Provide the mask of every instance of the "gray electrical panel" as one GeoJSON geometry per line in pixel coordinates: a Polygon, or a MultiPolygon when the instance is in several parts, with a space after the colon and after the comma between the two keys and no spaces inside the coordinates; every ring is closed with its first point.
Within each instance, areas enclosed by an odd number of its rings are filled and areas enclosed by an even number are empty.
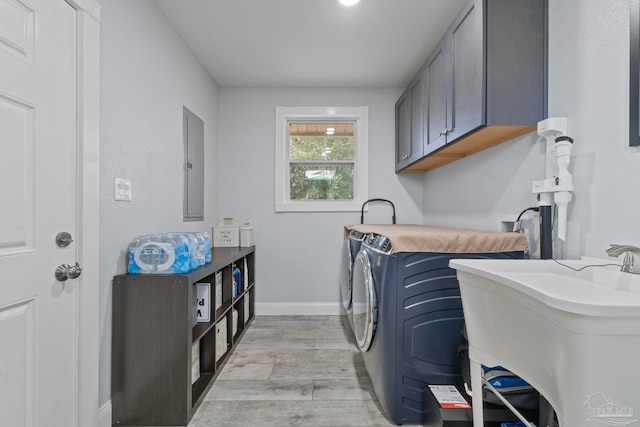
{"type": "Polygon", "coordinates": [[[204,220],[204,122],[197,116],[187,108],[183,106],[183,128],[185,152],[184,169],[184,184],[183,221],[200,221],[204,220]]]}

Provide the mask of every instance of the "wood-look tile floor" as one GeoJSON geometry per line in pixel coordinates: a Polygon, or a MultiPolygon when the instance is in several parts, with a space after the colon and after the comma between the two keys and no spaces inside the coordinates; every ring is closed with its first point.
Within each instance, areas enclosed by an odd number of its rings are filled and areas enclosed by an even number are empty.
{"type": "Polygon", "coordinates": [[[385,417],[376,399],[367,373],[345,316],[258,316],[249,328],[191,421],[188,427],[275,426],[281,427],[292,426],[317,427],[344,426],[394,426],[385,417]]]}

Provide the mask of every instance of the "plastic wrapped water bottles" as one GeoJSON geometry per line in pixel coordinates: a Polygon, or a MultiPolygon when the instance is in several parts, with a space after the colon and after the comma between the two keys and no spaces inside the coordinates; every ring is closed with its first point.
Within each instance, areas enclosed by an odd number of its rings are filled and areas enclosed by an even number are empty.
{"type": "Polygon", "coordinates": [[[205,263],[211,262],[211,237],[205,232],[203,233],[194,233],[198,239],[198,262],[202,265],[207,264],[205,263]]]}
{"type": "Polygon", "coordinates": [[[205,245],[205,263],[210,263],[211,261],[212,256],[211,251],[211,238],[207,232],[202,232],[204,233],[201,233],[204,239],[205,245]]]}
{"type": "Polygon", "coordinates": [[[193,233],[183,233],[192,239],[196,239],[197,243],[197,247],[196,256],[198,266],[201,266],[207,263],[211,262],[211,240],[209,236],[206,232],[203,233],[197,232],[193,233]]]}
{"type": "Polygon", "coordinates": [[[188,238],[190,265],[190,269],[195,269],[199,266],[205,263],[200,264],[199,259],[199,242],[197,237],[192,233],[185,233],[184,236],[188,238]]]}
{"type": "Polygon", "coordinates": [[[186,236],[165,234],[156,234],[152,235],[141,236],[132,240],[129,245],[129,257],[128,270],[129,274],[158,274],[187,273],[191,268],[189,250],[189,242],[186,236]]]}
{"type": "Polygon", "coordinates": [[[132,240],[129,245],[129,253],[128,270],[129,274],[182,274],[203,265],[211,260],[210,237],[205,233],[196,233],[185,232],[181,233],[164,233],[141,236],[132,240]]]}

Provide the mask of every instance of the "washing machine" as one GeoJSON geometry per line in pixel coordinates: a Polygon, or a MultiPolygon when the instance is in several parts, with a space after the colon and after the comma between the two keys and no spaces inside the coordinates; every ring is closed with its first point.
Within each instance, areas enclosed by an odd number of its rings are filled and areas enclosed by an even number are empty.
{"type": "Polygon", "coordinates": [[[352,318],[352,276],[354,259],[359,251],[362,243],[365,237],[365,233],[351,229],[343,243],[340,272],[340,290],[342,303],[350,325],[353,327],[352,318]]]}
{"type": "Polygon", "coordinates": [[[388,419],[397,424],[421,424],[423,420],[423,391],[428,384],[461,384],[460,365],[457,354],[457,348],[462,342],[463,311],[456,272],[448,266],[450,258],[524,258],[524,251],[501,253],[472,253],[394,252],[390,239],[383,235],[372,233],[367,235],[354,261],[352,283],[352,327],[376,396],[388,419]]]}
{"type": "Polygon", "coordinates": [[[368,233],[367,229],[370,227],[378,227],[375,225],[365,225],[364,221],[365,207],[370,203],[380,203],[389,205],[392,210],[391,222],[394,226],[396,223],[396,216],[395,205],[390,200],[378,198],[374,198],[364,202],[361,208],[360,224],[361,230],[356,230],[349,227],[353,226],[346,226],[345,228],[348,232],[347,236],[343,243],[340,271],[340,290],[342,303],[350,325],[353,329],[352,308],[352,276],[354,260],[360,249],[362,243],[368,233]]]}

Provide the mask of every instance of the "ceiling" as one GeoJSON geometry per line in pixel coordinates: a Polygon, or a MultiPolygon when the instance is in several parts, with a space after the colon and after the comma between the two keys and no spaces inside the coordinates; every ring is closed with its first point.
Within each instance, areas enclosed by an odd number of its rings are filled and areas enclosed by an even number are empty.
{"type": "Polygon", "coordinates": [[[332,0],[157,0],[157,4],[206,69],[221,87],[362,88],[405,87],[434,47],[466,0],[363,0],[354,6],[346,7],[332,0]]]}

